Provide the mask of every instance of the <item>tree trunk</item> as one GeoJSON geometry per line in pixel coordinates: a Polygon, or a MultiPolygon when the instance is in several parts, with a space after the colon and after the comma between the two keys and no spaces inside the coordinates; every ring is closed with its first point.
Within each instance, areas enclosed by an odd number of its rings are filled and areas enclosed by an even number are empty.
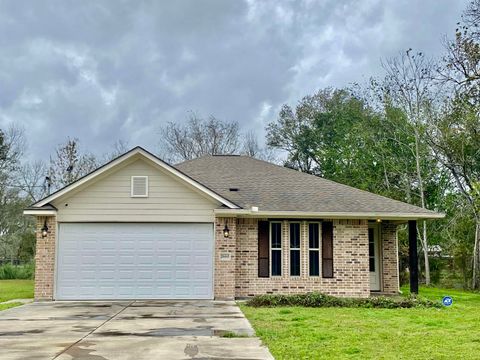
{"type": "MultiPolygon", "coordinates": [[[[420,164],[419,141],[420,141],[417,126],[414,130],[415,138],[415,150],[416,168],[417,176],[419,184],[419,188],[422,208],[425,208],[425,198],[423,184],[423,180],[421,172],[420,164]]],[[[423,236],[421,237],[422,245],[424,252],[425,279],[426,285],[430,285],[430,272],[428,254],[428,246],[426,225],[426,221],[423,221],[423,236]]]]}
{"type": "Polygon", "coordinates": [[[474,289],[478,289],[479,285],[479,273],[478,275],[479,269],[480,251],[479,247],[480,235],[480,219],[476,218],[476,225],[475,238],[473,256],[473,265],[472,284],[472,288],[474,289]]]}

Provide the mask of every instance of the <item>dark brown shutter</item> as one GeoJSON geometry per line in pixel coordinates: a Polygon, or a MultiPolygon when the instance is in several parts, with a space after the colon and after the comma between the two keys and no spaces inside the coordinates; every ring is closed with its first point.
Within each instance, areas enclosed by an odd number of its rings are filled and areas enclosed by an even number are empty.
{"type": "Polygon", "coordinates": [[[269,277],[269,256],[270,252],[269,239],[269,221],[259,221],[258,224],[258,277],[269,277]]]}
{"type": "Polygon", "coordinates": [[[322,274],[324,278],[333,278],[333,222],[323,222],[322,225],[322,274]]]}

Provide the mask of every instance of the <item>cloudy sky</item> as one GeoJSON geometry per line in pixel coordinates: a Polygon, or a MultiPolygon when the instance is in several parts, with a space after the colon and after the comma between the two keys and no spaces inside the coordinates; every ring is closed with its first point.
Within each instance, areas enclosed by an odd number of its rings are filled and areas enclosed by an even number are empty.
{"type": "Polygon", "coordinates": [[[442,50],[442,37],[451,36],[467,1],[447,0],[356,0],[256,1],[252,0],[152,1],[16,1],[0,0],[0,129],[14,123],[24,127],[31,157],[47,158],[52,149],[68,137],[79,137],[84,148],[102,154],[118,139],[127,140],[131,146],[142,145],[153,151],[158,147],[160,126],[169,121],[183,122],[192,111],[204,116],[213,115],[223,120],[238,121],[245,130],[256,129],[262,137],[265,125],[274,119],[282,103],[294,104],[303,96],[326,86],[340,87],[353,82],[364,82],[369,76],[381,74],[380,59],[392,56],[410,47],[438,57],[442,50]]]}

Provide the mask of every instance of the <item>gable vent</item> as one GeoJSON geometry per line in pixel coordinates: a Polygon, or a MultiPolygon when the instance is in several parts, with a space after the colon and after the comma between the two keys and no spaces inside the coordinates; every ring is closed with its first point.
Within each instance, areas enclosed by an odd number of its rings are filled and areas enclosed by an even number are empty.
{"type": "Polygon", "coordinates": [[[148,197],[148,176],[132,176],[131,179],[131,197],[148,197]]]}

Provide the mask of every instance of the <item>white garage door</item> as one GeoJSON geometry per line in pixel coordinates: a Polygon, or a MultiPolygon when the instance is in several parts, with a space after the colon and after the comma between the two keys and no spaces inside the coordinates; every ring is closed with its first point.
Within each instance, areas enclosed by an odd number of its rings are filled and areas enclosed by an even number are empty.
{"type": "Polygon", "coordinates": [[[64,223],[59,225],[59,237],[57,253],[56,300],[127,299],[212,299],[213,293],[213,224],[185,224],[157,223],[153,224],[113,223],[64,223]]]}

